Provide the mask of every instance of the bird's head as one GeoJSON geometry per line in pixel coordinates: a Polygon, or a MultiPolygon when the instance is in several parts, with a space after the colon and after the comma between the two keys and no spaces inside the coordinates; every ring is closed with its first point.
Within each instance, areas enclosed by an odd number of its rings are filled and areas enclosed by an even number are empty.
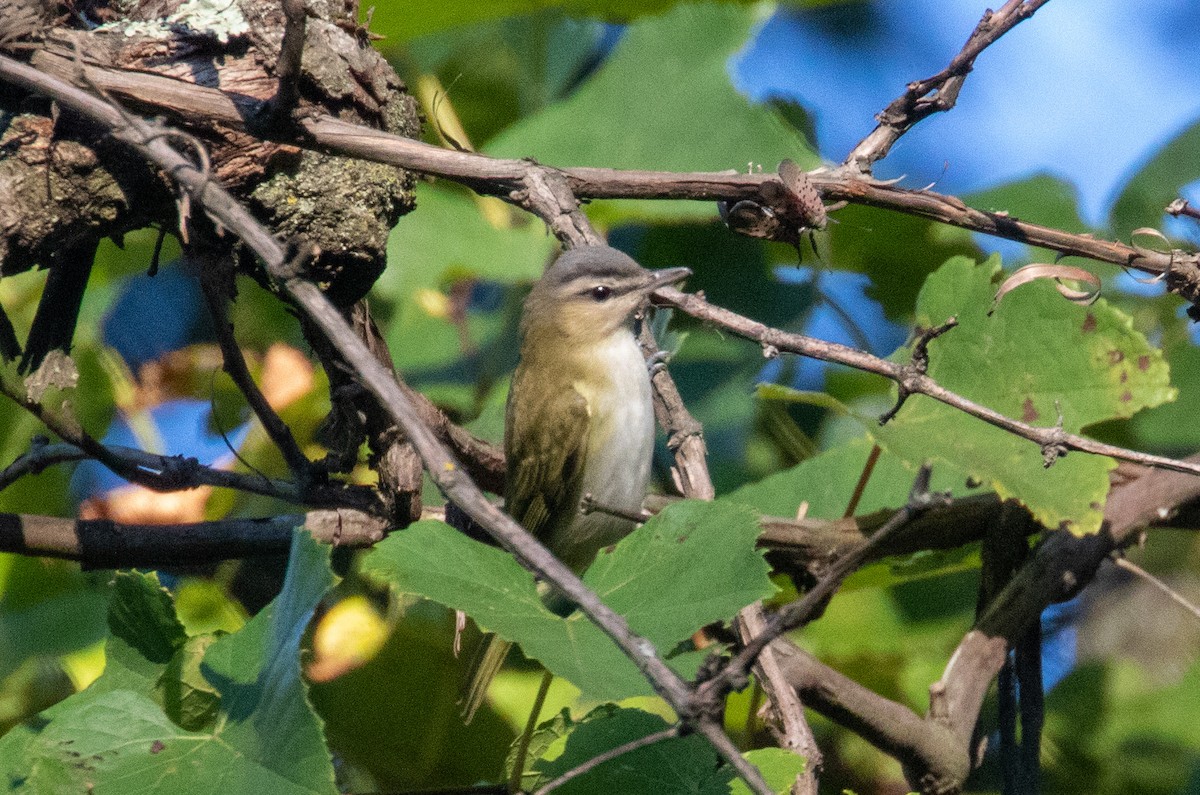
{"type": "Polygon", "coordinates": [[[574,248],[564,253],[546,271],[534,287],[526,301],[521,327],[524,335],[549,333],[584,342],[602,339],[630,323],[633,316],[651,292],[662,286],[679,282],[691,274],[689,268],[675,268],[653,271],[645,269],[627,255],[610,247],[597,246],[574,248]]]}

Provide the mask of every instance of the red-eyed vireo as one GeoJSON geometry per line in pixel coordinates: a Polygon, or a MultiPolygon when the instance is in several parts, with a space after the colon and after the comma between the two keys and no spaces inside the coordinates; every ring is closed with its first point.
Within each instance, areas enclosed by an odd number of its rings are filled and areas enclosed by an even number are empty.
{"type": "MultiPolygon", "coordinates": [[[[520,329],[523,344],[507,402],[505,440],[507,471],[505,502],[506,511],[577,573],[587,568],[601,548],[614,543],[633,529],[633,521],[601,510],[582,513],[581,500],[587,495],[599,507],[627,515],[639,513],[646,494],[654,437],[654,418],[648,364],[633,333],[633,318],[656,288],[681,281],[691,273],[686,267],[649,272],[623,253],[608,247],[582,247],[565,252],[543,275],[526,299],[520,329]]],[[[463,717],[470,721],[512,644],[492,636],[476,659],[470,684],[463,700],[463,717]]]]}

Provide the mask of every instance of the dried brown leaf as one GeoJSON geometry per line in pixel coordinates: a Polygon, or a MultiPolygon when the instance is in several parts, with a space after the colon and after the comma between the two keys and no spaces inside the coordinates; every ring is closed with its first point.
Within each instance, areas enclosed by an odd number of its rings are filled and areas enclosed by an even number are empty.
{"type": "Polygon", "coordinates": [[[1099,277],[1082,268],[1058,264],[1036,263],[1019,268],[1001,284],[994,299],[989,313],[994,312],[1001,299],[1010,292],[1023,285],[1039,279],[1053,279],[1056,283],[1056,288],[1061,295],[1071,301],[1083,305],[1091,305],[1100,295],[1101,283],[1099,277]],[[1081,290],[1067,286],[1062,280],[1086,283],[1092,288],[1081,290]]]}

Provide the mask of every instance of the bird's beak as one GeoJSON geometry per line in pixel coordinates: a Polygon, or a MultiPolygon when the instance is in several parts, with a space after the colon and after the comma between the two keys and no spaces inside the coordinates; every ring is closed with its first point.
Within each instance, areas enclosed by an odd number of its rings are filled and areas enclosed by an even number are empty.
{"type": "Polygon", "coordinates": [[[677,267],[662,270],[652,271],[652,280],[643,288],[644,292],[648,294],[661,287],[667,285],[675,284],[682,281],[692,275],[692,271],[686,267],[677,267]]]}

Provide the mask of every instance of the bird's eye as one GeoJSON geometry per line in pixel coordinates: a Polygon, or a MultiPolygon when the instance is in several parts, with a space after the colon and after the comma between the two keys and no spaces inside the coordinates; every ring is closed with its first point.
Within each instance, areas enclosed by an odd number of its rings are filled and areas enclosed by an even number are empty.
{"type": "Polygon", "coordinates": [[[599,302],[607,300],[611,295],[612,291],[610,287],[603,285],[598,285],[591,288],[589,292],[590,295],[594,300],[599,302]]]}

